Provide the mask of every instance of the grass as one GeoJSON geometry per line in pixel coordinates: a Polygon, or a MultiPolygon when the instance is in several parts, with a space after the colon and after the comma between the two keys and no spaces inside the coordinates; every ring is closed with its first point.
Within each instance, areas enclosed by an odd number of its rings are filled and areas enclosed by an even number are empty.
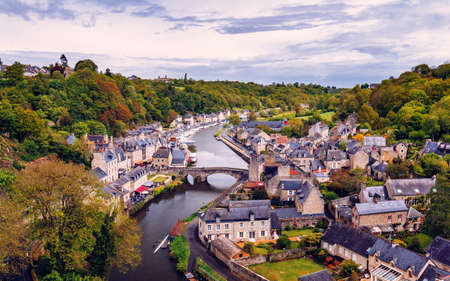
{"type": "Polygon", "coordinates": [[[269,248],[272,248],[272,253],[278,253],[283,251],[279,249],[273,249],[269,244],[259,244],[254,247],[254,254],[257,255],[265,255],[269,254],[269,248]]]}
{"type": "Polygon", "coordinates": [[[219,129],[215,132],[214,136],[217,137],[222,134],[222,132],[226,129],[223,127],[219,129]]]}
{"type": "Polygon", "coordinates": [[[420,246],[423,251],[426,251],[427,247],[432,243],[433,239],[433,238],[427,235],[422,233],[418,233],[418,234],[407,237],[405,242],[409,245],[411,244],[411,240],[415,237],[417,237],[419,240],[420,246]]]}
{"type": "Polygon", "coordinates": [[[309,235],[313,234],[313,228],[309,228],[311,229],[297,229],[286,231],[287,230],[282,231],[282,234],[287,235],[289,237],[296,237],[304,235],[309,235]]]}
{"type": "MultiPolygon", "coordinates": [[[[320,116],[322,119],[329,122],[332,121],[333,115],[334,117],[335,112],[331,111],[329,112],[321,113],[320,116]]],[[[304,120],[308,120],[313,115],[308,115],[306,116],[296,117],[296,119],[304,120]]]]}
{"type": "Polygon", "coordinates": [[[250,269],[272,281],[297,281],[299,276],[301,276],[319,271],[323,269],[322,266],[309,259],[305,258],[299,258],[301,259],[288,260],[279,262],[271,263],[265,263],[257,265],[249,266],[250,269]]]}
{"type": "Polygon", "coordinates": [[[148,181],[149,180],[155,176],[155,174],[151,174],[147,176],[148,181]]]}
{"type": "Polygon", "coordinates": [[[196,260],[197,267],[197,271],[202,275],[206,275],[205,278],[206,276],[208,280],[221,281],[226,281],[226,279],[224,278],[218,273],[214,270],[199,257],[197,257],[196,260]]]}
{"type": "Polygon", "coordinates": [[[156,183],[160,183],[165,181],[169,178],[166,176],[157,176],[157,177],[152,180],[152,181],[156,183]]]}

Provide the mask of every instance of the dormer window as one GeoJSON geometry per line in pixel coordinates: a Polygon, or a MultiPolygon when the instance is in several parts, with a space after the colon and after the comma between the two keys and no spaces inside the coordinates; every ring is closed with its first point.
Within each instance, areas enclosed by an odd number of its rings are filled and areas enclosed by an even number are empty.
{"type": "Polygon", "coordinates": [[[252,220],[252,222],[255,218],[254,214],[250,214],[250,220],[252,220]]]}

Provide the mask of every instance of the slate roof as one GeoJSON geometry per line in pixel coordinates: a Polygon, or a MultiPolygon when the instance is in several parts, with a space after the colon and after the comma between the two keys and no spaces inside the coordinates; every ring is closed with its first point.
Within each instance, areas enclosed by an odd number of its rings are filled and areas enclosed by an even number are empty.
{"type": "Polygon", "coordinates": [[[423,150],[423,153],[437,153],[438,147],[438,143],[436,142],[428,142],[425,146],[423,150]]]}
{"type": "Polygon", "coordinates": [[[313,158],[313,155],[308,151],[304,149],[295,149],[290,155],[291,158],[313,158]]]}
{"type": "Polygon", "coordinates": [[[280,220],[276,212],[271,211],[270,213],[271,223],[271,229],[275,229],[280,230],[282,229],[281,225],[280,220]]]}
{"type": "Polygon", "coordinates": [[[328,150],[327,153],[326,157],[326,161],[338,161],[342,160],[347,159],[347,154],[344,152],[340,150],[328,150]]]}
{"type": "Polygon", "coordinates": [[[333,223],[325,233],[322,239],[322,241],[326,242],[332,245],[338,244],[362,256],[367,257],[368,255],[367,250],[372,247],[377,239],[377,237],[368,233],[364,232],[357,228],[338,223],[333,223]]]}
{"type": "Polygon", "coordinates": [[[375,196],[379,196],[379,201],[383,201],[388,200],[388,195],[385,186],[369,186],[371,187],[366,187],[366,188],[362,190],[363,196],[365,200],[365,202],[373,202],[374,195],[375,196]]]}
{"type": "Polygon", "coordinates": [[[326,169],[326,168],[323,163],[319,160],[315,159],[317,160],[314,160],[310,162],[310,166],[311,170],[319,170],[326,169]]]}
{"type": "Polygon", "coordinates": [[[386,182],[386,187],[390,188],[393,196],[407,196],[424,195],[428,194],[430,190],[435,184],[435,178],[417,178],[413,179],[388,179],[386,182]]]}
{"type": "Polygon", "coordinates": [[[436,267],[431,264],[429,264],[424,271],[418,280],[419,281],[435,281],[442,280],[442,278],[444,278],[448,276],[450,276],[450,272],[445,271],[440,269],[436,267]]]}
{"type": "Polygon", "coordinates": [[[169,148],[163,147],[159,148],[153,155],[153,158],[168,158],[170,154],[170,152],[169,148]]]}
{"type": "Polygon", "coordinates": [[[437,236],[430,245],[427,250],[428,251],[426,252],[430,254],[430,258],[444,264],[448,266],[450,266],[450,241],[441,237],[437,236]]]}
{"type": "Polygon", "coordinates": [[[385,173],[388,166],[388,163],[383,161],[381,162],[378,161],[372,164],[372,169],[376,171],[381,171],[379,172],[385,173]]]}
{"type": "Polygon", "coordinates": [[[185,160],[185,154],[183,150],[172,149],[172,163],[175,164],[183,164],[185,160]]]}
{"type": "Polygon", "coordinates": [[[230,201],[231,208],[211,208],[205,211],[200,217],[206,222],[215,222],[217,217],[222,221],[249,221],[252,214],[253,214],[255,220],[266,220],[270,218],[270,200],[251,200],[247,201],[230,201]]]}
{"type": "Polygon", "coordinates": [[[107,175],[105,171],[104,171],[99,167],[98,167],[93,170],[93,171],[96,176],[100,179],[107,177],[107,175]]]}
{"type": "Polygon", "coordinates": [[[394,246],[382,239],[378,238],[373,246],[368,250],[368,254],[372,256],[377,252],[378,258],[385,262],[389,263],[394,259],[394,266],[404,271],[412,267],[413,274],[417,276],[418,275],[427,262],[427,258],[423,256],[412,251],[406,249],[399,246],[394,246]]]}
{"type": "Polygon", "coordinates": [[[305,181],[297,190],[296,195],[299,201],[303,203],[308,197],[313,187],[308,181],[305,181]]]}
{"type": "Polygon", "coordinates": [[[116,159],[117,158],[115,154],[115,153],[108,149],[104,153],[104,160],[107,162],[109,162],[116,159]]]}
{"type": "Polygon", "coordinates": [[[236,255],[242,252],[242,249],[232,241],[229,239],[225,237],[218,237],[218,238],[211,241],[211,246],[217,249],[230,260],[236,255]]]}
{"type": "Polygon", "coordinates": [[[371,202],[367,203],[359,203],[355,204],[355,206],[359,215],[365,215],[382,213],[386,213],[404,211],[408,211],[408,207],[406,205],[404,200],[391,200],[389,201],[383,201],[376,203],[371,202]]]}
{"type": "Polygon", "coordinates": [[[280,185],[282,190],[295,190],[299,189],[302,184],[302,180],[300,179],[290,179],[286,180],[281,180],[279,184],[280,185]]]}
{"type": "MultiPolygon", "coordinates": [[[[417,218],[424,217],[424,215],[412,207],[410,207],[408,213],[407,218],[417,218]]],[[[450,252],[450,249],[449,250],[450,252]]]]}
{"type": "Polygon", "coordinates": [[[297,279],[300,281],[332,281],[334,280],[332,276],[329,274],[328,270],[324,270],[317,272],[302,276],[297,279]]]}
{"type": "Polygon", "coordinates": [[[322,214],[306,214],[304,215],[298,212],[297,211],[295,207],[291,207],[293,208],[278,208],[271,211],[271,212],[276,213],[279,219],[283,219],[299,217],[320,217],[324,215],[322,214]]]}

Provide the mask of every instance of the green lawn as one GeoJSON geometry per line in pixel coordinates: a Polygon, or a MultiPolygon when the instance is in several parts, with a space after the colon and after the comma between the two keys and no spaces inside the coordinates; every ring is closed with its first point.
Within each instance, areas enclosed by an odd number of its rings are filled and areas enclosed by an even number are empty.
{"type": "Polygon", "coordinates": [[[282,231],[282,234],[287,235],[289,237],[297,237],[303,235],[309,235],[313,234],[313,229],[311,228],[309,229],[298,229],[286,231],[287,230],[282,231]]]}
{"type": "Polygon", "coordinates": [[[224,278],[218,273],[212,269],[209,265],[204,262],[201,258],[197,257],[196,260],[197,266],[197,270],[203,275],[205,275],[210,278],[207,280],[222,281],[226,281],[226,279],[224,278]]]}
{"type": "Polygon", "coordinates": [[[156,177],[152,180],[154,183],[159,183],[163,182],[169,178],[166,176],[158,176],[156,177]]]}
{"type": "Polygon", "coordinates": [[[308,274],[316,272],[324,269],[322,266],[309,259],[305,258],[289,260],[279,262],[271,263],[265,263],[257,265],[250,266],[250,269],[272,281],[297,281],[299,277],[308,274]]]}
{"type": "MultiPolygon", "coordinates": [[[[335,112],[331,111],[329,112],[321,113],[320,115],[322,119],[324,119],[326,121],[332,121],[333,115],[334,117],[335,112]]],[[[307,120],[311,117],[313,116],[311,115],[307,116],[296,117],[296,119],[307,120]]]]}
{"type": "Polygon", "coordinates": [[[418,234],[411,236],[407,237],[405,242],[409,245],[410,244],[413,237],[418,237],[420,244],[421,249],[425,251],[430,244],[432,243],[433,239],[433,238],[427,235],[422,233],[418,233],[418,234]]]}
{"type": "MultiPolygon", "coordinates": [[[[257,255],[267,255],[269,253],[268,248],[272,247],[271,246],[267,244],[259,244],[261,245],[256,245],[254,248],[254,254],[257,255]]],[[[283,251],[278,249],[273,249],[272,253],[278,253],[283,251]]]]}

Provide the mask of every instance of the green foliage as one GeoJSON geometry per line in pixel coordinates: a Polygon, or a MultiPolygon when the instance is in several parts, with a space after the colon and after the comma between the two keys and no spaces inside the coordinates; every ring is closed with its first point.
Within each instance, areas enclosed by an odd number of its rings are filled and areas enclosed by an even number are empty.
{"type": "Polygon", "coordinates": [[[185,218],[183,221],[187,223],[192,221],[198,216],[198,212],[195,212],[185,218]]]}
{"type": "Polygon", "coordinates": [[[113,227],[114,226],[115,212],[111,215],[107,214],[104,216],[104,220],[100,230],[94,232],[95,244],[93,250],[88,258],[92,275],[98,276],[103,278],[107,276],[109,270],[112,264],[112,256],[114,255],[115,249],[113,227]]]}
{"type": "Polygon", "coordinates": [[[265,189],[257,189],[252,192],[252,200],[264,200],[269,199],[268,195],[265,189]]]}
{"type": "Polygon", "coordinates": [[[197,272],[205,278],[205,280],[212,281],[226,281],[226,279],[224,278],[218,273],[214,270],[199,257],[196,257],[196,268],[197,272]]]}
{"type": "Polygon", "coordinates": [[[51,273],[47,275],[43,278],[42,277],[42,281],[64,281],[61,277],[57,271],[52,271],[51,273]]]}
{"type": "Polygon", "coordinates": [[[190,253],[189,245],[188,244],[185,237],[183,235],[179,235],[174,238],[170,245],[170,255],[178,261],[177,266],[176,266],[178,271],[183,272],[187,270],[190,253]]]}
{"type": "Polygon", "coordinates": [[[23,65],[18,62],[14,62],[13,64],[6,69],[5,74],[5,78],[9,80],[11,84],[15,85],[22,81],[24,78],[24,74],[25,70],[23,65]]]}
{"type": "Polygon", "coordinates": [[[431,204],[425,218],[424,228],[424,232],[433,237],[439,235],[445,238],[450,239],[450,221],[448,209],[448,206],[450,206],[450,183],[447,177],[439,175],[438,174],[435,187],[436,192],[432,191],[430,195],[431,204]]]}
{"type": "Polygon", "coordinates": [[[351,260],[344,260],[346,261],[342,262],[339,269],[340,269],[339,274],[341,278],[345,278],[350,276],[354,273],[353,272],[359,273],[360,272],[359,267],[360,266],[353,261],[351,260]]]}
{"type": "Polygon", "coordinates": [[[244,245],[243,250],[252,256],[255,254],[255,248],[254,244],[250,242],[246,242],[244,245]]]}
{"type": "Polygon", "coordinates": [[[282,236],[279,237],[276,242],[276,247],[279,249],[289,249],[291,244],[291,242],[287,236],[282,235],[282,236]]]}
{"type": "Polygon", "coordinates": [[[15,174],[9,171],[4,169],[0,169],[0,193],[5,193],[12,192],[13,188],[12,189],[12,184],[14,183],[16,178],[15,174]]]}
{"type": "Polygon", "coordinates": [[[88,59],[84,60],[82,60],[77,62],[75,66],[75,71],[78,71],[83,69],[87,69],[94,72],[97,71],[98,67],[92,60],[88,59]]]}
{"type": "Polygon", "coordinates": [[[241,121],[241,120],[238,114],[233,114],[228,117],[228,119],[229,123],[234,126],[236,126],[240,125],[241,121]]]}

